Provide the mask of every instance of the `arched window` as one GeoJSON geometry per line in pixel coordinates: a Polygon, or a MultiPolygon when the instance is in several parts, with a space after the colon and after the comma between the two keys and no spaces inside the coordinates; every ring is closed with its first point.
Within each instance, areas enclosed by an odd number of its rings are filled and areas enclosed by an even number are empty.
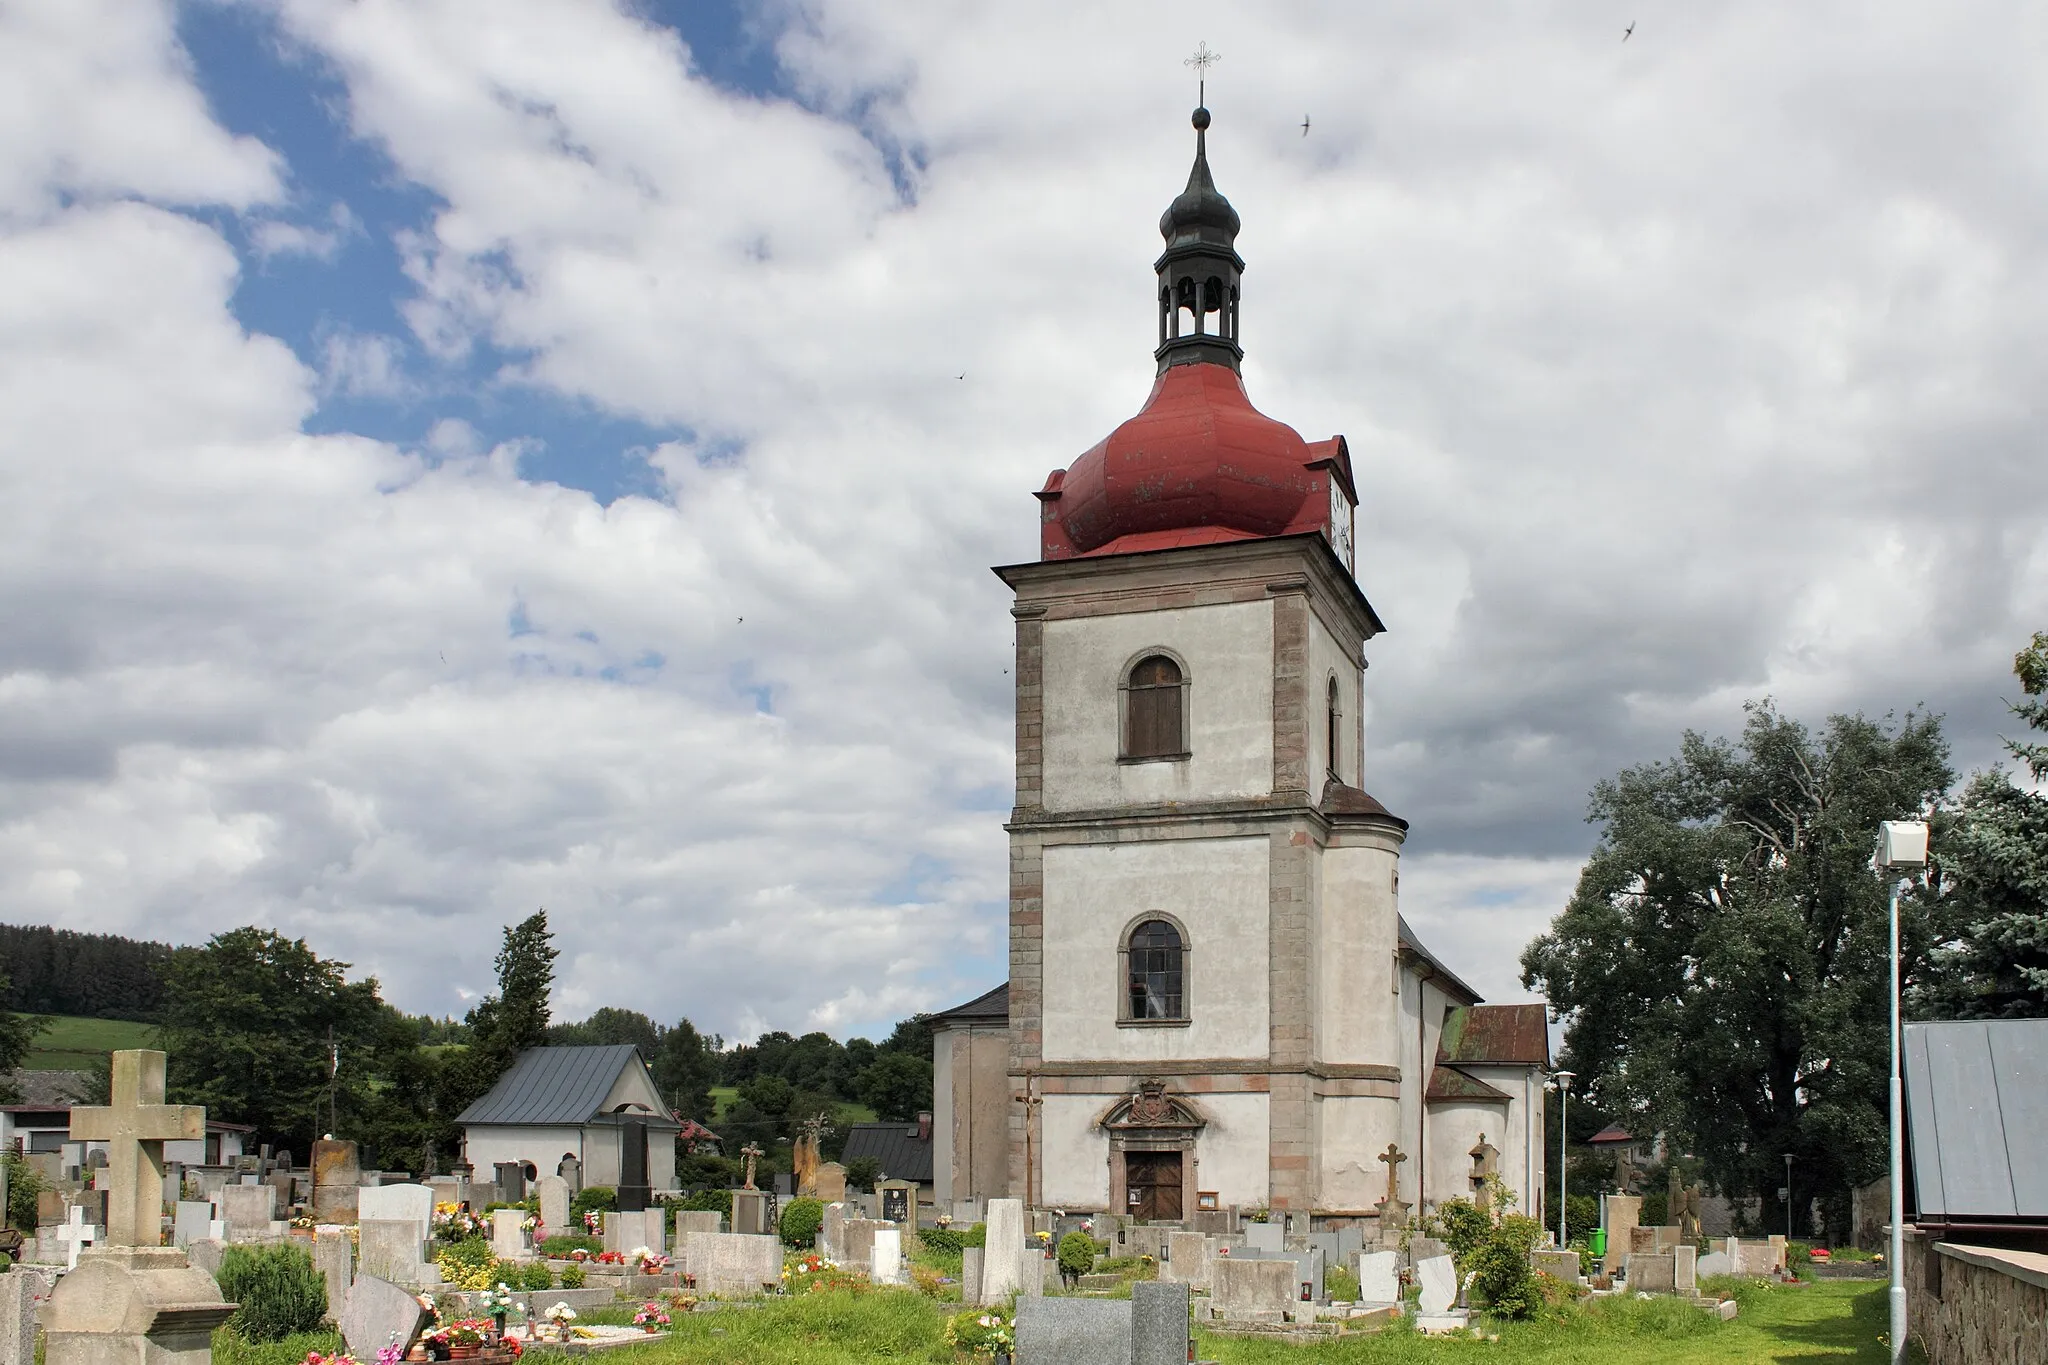
{"type": "Polygon", "coordinates": [[[1152,655],[1140,660],[1131,670],[1125,685],[1124,759],[1172,759],[1188,756],[1184,691],[1186,679],[1178,663],[1163,655],[1152,655]]]}
{"type": "Polygon", "coordinates": [[[1339,689],[1337,680],[1333,677],[1328,681],[1326,711],[1326,741],[1329,776],[1341,780],[1339,761],[1341,728],[1340,724],[1339,689]]]}
{"type": "Polygon", "coordinates": [[[1136,1021],[1173,1021],[1186,1019],[1185,966],[1185,946],[1179,929],[1164,919],[1149,919],[1135,926],[1128,938],[1125,952],[1127,987],[1126,1019],[1136,1021]]]}

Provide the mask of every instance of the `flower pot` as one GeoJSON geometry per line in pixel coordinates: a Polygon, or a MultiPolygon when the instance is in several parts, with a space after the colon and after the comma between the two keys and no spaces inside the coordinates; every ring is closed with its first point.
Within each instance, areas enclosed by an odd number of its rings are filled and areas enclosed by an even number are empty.
{"type": "Polygon", "coordinates": [[[455,1360],[475,1359],[480,1353],[481,1348],[480,1343],[450,1343],[449,1348],[449,1359],[455,1360]]]}
{"type": "Polygon", "coordinates": [[[646,1335],[656,1335],[659,1331],[659,1325],[652,1323],[643,1324],[643,1330],[646,1335]]]}

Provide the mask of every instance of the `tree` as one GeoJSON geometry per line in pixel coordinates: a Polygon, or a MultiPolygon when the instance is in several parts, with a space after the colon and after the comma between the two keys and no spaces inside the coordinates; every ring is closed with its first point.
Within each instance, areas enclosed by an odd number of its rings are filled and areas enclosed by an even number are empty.
{"type": "Polygon", "coordinates": [[[633,1045],[639,1048],[644,1058],[651,1062],[657,1052],[662,1029],[644,1014],[633,1010],[607,1006],[599,1009],[587,1019],[579,1023],[553,1025],[548,1030],[548,1043],[556,1045],[633,1045]]]}
{"type": "Polygon", "coordinates": [[[860,1078],[860,1098],[883,1120],[907,1121],[932,1108],[933,1070],[929,1058],[921,1058],[902,1052],[882,1052],[860,1078]]]}
{"type": "Polygon", "coordinates": [[[484,1095],[526,1050],[548,1042],[553,965],[559,954],[552,944],[544,909],[505,929],[501,949],[494,960],[499,990],[481,1000],[465,1017],[471,1040],[462,1056],[446,1068],[441,1107],[452,1118],[484,1095]]]}
{"type": "Polygon", "coordinates": [[[365,1109],[382,1008],[374,979],[351,983],[344,977],[348,963],[320,959],[305,942],[252,926],[220,933],[201,948],[177,949],[167,965],[163,1036],[169,1056],[170,1086],[174,1102],[204,1104],[213,1117],[254,1125],[259,1139],[307,1151],[314,1135],[329,1128],[330,1083],[335,1111],[353,1116],[365,1109]],[[344,1059],[336,1073],[330,1055],[344,1059]],[[330,1030],[337,1054],[330,1054],[330,1030]]]}
{"type": "MultiPolygon", "coordinates": [[[[1915,998],[1919,1011],[1938,1017],[2048,1017],[2048,796],[2018,787],[2004,771],[1978,774],[1969,785],[1953,820],[1937,830],[1935,889],[1950,941],[1935,955],[1943,973],[1915,998]]],[[[2028,699],[2009,706],[2035,733],[2048,730],[2048,633],[2036,633],[2013,665],[2028,699]]],[[[2006,740],[2007,751],[2029,767],[2036,782],[2048,780],[2048,744],[2006,740]]]]}
{"type": "MultiPolygon", "coordinates": [[[[1942,798],[1952,780],[1938,717],[1910,714],[1896,726],[1836,715],[1817,736],[1764,702],[1752,703],[1739,745],[1686,733],[1678,758],[1627,770],[1595,787],[1589,816],[1603,831],[1569,905],[1522,956],[1524,985],[1542,989],[1567,1026],[1566,1057],[1594,1102],[1699,1157],[1708,1178],[1723,1194],[1773,1196],[1786,1154],[1795,1155],[1804,1190],[1821,1189],[1832,1226],[1847,1223],[1848,1190],[1880,1174],[1885,1164],[1886,1035],[1888,977],[1886,892],[1869,864],[1878,821],[1920,815],[1942,798]]],[[[1905,911],[1904,971],[1911,982],[1927,978],[1934,936],[1924,906],[1905,911]]]]}
{"type": "MultiPolygon", "coordinates": [[[[19,1091],[7,1078],[7,1074],[20,1066],[33,1046],[34,1038],[48,1026],[48,1021],[25,1017],[0,1008],[0,1103],[18,1103],[21,1098],[19,1091]]],[[[0,998],[6,998],[9,990],[9,978],[0,973],[0,998]]]]}
{"type": "Polygon", "coordinates": [[[656,1083],[664,1098],[681,1117],[708,1124],[715,1115],[715,1105],[710,1092],[718,1077],[718,1060],[712,1041],[705,1039],[686,1018],[664,1031],[650,1063],[656,1083]]]}

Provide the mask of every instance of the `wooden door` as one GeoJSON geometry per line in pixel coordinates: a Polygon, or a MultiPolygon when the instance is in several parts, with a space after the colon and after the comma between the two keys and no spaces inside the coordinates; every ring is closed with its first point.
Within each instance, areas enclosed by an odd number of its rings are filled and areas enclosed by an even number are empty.
{"type": "Polygon", "coordinates": [[[1183,1154],[1179,1152],[1126,1152],[1125,1157],[1125,1176],[1127,1213],[1141,1220],[1179,1221],[1183,1216],[1183,1154]]]}

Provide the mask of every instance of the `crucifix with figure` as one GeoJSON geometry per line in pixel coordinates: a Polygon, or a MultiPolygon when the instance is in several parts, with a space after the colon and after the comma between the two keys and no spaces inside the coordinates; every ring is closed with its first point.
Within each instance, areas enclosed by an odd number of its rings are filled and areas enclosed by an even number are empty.
{"type": "Polygon", "coordinates": [[[1398,1149],[1397,1144],[1390,1142],[1385,1152],[1379,1154],[1377,1159],[1387,1165],[1387,1188],[1384,1202],[1390,1205],[1399,1203],[1398,1194],[1398,1166],[1409,1158],[1398,1149]]]}
{"type": "Polygon", "coordinates": [[[118,1247],[157,1247],[162,1241],[164,1141],[197,1140],[205,1137],[204,1107],[164,1104],[166,1089],[166,1053],[153,1050],[130,1050],[113,1052],[109,1106],[74,1106],[70,1112],[69,1136],[73,1141],[106,1143],[110,1186],[107,1203],[106,1245],[118,1247]]]}
{"type": "Polygon", "coordinates": [[[764,1154],[764,1150],[751,1142],[740,1150],[745,1162],[743,1188],[749,1190],[756,1189],[756,1175],[758,1159],[764,1154]]]}

